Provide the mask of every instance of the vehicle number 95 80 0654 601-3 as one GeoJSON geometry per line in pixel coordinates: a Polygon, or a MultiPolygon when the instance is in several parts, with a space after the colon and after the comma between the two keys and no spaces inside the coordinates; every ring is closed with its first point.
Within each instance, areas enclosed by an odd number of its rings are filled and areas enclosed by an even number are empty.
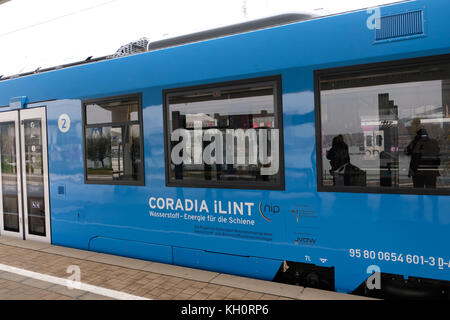
{"type": "Polygon", "coordinates": [[[355,249],[351,248],[353,249],[349,249],[349,255],[351,258],[373,260],[391,262],[398,263],[402,263],[435,267],[441,270],[450,268],[450,259],[441,257],[430,256],[426,256],[415,254],[407,254],[394,252],[382,251],[355,249]]]}

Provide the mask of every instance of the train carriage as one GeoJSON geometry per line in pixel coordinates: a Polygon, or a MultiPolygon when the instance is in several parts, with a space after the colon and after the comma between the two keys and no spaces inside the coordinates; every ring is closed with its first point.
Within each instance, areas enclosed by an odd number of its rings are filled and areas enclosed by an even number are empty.
{"type": "Polygon", "coordinates": [[[399,292],[410,297],[449,297],[450,265],[449,239],[450,229],[450,46],[447,0],[417,0],[325,17],[315,17],[305,14],[279,16],[147,44],[146,52],[116,58],[105,57],[0,79],[0,99],[1,161],[0,234],[76,248],[339,291],[386,296],[399,292]]]}

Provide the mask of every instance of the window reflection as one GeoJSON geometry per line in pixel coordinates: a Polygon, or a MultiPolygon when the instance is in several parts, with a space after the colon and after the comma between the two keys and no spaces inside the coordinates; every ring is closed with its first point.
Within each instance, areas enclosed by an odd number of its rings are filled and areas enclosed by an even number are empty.
{"type": "Polygon", "coordinates": [[[119,122],[138,121],[138,101],[134,98],[128,98],[115,101],[105,101],[88,104],[86,106],[86,124],[95,124],[104,123],[119,122]]]}
{"type": "Polygon", "coordinates": [[[25,160],[25,167],[27,195],[28,221],[28,232],[35,235],[46,236],[45,217],[45,205],[44,188],[43,163],[42,140],[42,124],[40,119],[32,119],[30,120],[24,120],[25,160]]]}
{"type": "Polygon", "coordinates": [[[3,214],[3,227],[5,231],[19,232],[19,212],[17,176],[18,172],[16,153],[16,128],[14,122],[4,122],[0,124],[0,145],[1,167],[2,194],[3,214]]]}
{"type": "Polygon", "coordinates": [[[323,185],[340,185],[397,188],[426,188],[437,189],[450,187],[450,136],[449,132],[450,120],[450,64],[442,64],[431,67],[411,68],[400,71],[346,75],[346,77],[334,76],[321,80],[322,165],[323,169],[323,185]]]}
{"type": "Polygon", "coordinates": [[[137,116],[137,107],[139,103],[137,96],[123,100],[119,99],[106,102],[90,104],[86,105],[87,110],[98,109],[99,105],[108,106],[108,113],[103,110],[97,110],[93,119],[94,111],[87,112],[87,121],[95,119],[96,125],[86,125],[85,129],[86,139],[86,170],[87,180],[97,182],[106,181],[127,181],[131,182],[136,181],[143,180],[143,171],[141,157],[141,148],[140,125],[137,116]]]}
{"type": "MultiPolygon", "coordinates": [[[[275,102],[275,83],[271,82],[234,87],[224,87],[185,93],[173,93],[168,96],[169,140],[169,154],[180,141],[171,141],[171,135],[178,129],[184,129],[190,132],[190,142],[183,152],[193,157],[196,152],[209,155],[213,142],[215,147],[211,154],[213,159],[212,164],[204,161],[200,164],[174,164],[171,158],[169,169],[169,179],[173,181],[221,181],[230,183],[241,181],[268,185],[280,183],[280,175],[279,171],[274,174],[261,174],[261,169],[270,166],[257,161],[251,161],[252,156],[258,156],[258,149],[264,144],[268,149],[268,156],[279,152],[278,148],[272,148],[271,133],[272,129],[279,129],[277,115],[278,107],[275,102]],[[203,135],[208,129],[214,129],[216,133],[208,140],[203,136],[199,139],[195,138],[195,130],[201,130],[203,135]],[[237,134],[239,129],[245,135],[242,139],[235,137],[234,144],[228,140],[230,132],[237,134]],[[259,131],[268,132],[267,136],[260,138],[259,131]],[[244,147],[240,148],[239,141],[245,141],[244,147]]],[[[279,146],[279,140],[275,144],[279,146]]]]}
{"type": "Polygon", "coordinates": [[[439,170],[440,162],[440,148],[437,140],[429,137],[427,130],[423,128],[418,130],[416,135],[413,140],[408,145],[405,151],[406,154],[411,157],[408,176],[412,178],[414,188],[436,188],[437,177],[440,176],[439,170]]]}

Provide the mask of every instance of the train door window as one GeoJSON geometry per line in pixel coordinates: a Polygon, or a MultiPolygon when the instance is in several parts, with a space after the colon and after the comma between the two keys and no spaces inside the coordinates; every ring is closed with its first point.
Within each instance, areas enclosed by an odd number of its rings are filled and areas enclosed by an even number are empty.
{"type": "Polygon", "coordinates": [[[268,78],[164,91],[164,109],[166,138],[166,180],[168,186],[175,186],[261,189],[284,189],[282,138],[281,77],[268,78]]]}
{"type": "Polygon", "coordinates": [[[134,95],[97,100],[85,101],[83,105],[84,119],[85,151],[85,183],[110,184],[127,184],[144,185],[144,178],[141,115],[142,111],[140,95],[134,95]]]}
{"type": "Polygon", "coordinates": [[[316,98],[318,160],[318,184],[321,191],[340,191],[404,193],[425,194],[450,194],[450,56],[432,58],[409,60],[397,63],[379,64],[356,69],[352,68],[316,72],[316,81],[320,91],[316,98]]]}

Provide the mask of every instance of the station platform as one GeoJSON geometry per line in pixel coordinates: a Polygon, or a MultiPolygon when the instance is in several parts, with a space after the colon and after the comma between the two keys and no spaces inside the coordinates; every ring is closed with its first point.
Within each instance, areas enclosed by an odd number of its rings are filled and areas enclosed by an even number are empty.
{"type": "Polygon", "coordinates": [[[43,243],[0,236],[0,300],[104,300],[108,299],[131,300],[360,300],[364,297],[290,285],[183,267],[75,249],[43,243]]]}

